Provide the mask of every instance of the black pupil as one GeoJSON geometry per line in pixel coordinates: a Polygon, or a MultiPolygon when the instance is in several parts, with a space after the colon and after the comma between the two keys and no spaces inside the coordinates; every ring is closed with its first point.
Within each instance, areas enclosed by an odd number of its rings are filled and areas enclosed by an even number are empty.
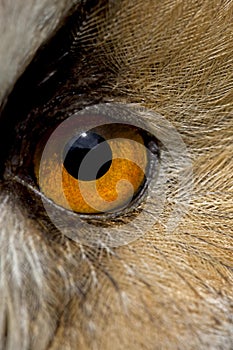
{"type": "Polygon", "coordinates": [[[69,142],[66,147],[66,155],[64,161],[64,166],[68,173],[78,180],[86,181],[90,181],[98,179],[102,177],[109,169],[111,165],[112,161],[112,153],[111,149],[109,145],[103,137],[93,132],[85,132],[80,135],[74,140],[74,139],[69,142]]]}

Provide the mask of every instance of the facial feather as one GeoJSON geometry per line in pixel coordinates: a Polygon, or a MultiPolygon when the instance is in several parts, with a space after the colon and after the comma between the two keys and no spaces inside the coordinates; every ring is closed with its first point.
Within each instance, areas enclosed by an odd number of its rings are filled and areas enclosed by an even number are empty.
{"type": "MultiPolygon", "coordinates": [[[[104,100],[143,106],[161,115],[173,124],[185,142],[192,161],[194,185],[189,210],[174,232],[168,233],[166,229],[166,221],[170,208],[167,202],[162,215],[151,231],[135,242],[123,247],[101,251],[79,245],[63,237],[47,237],[40,224],[29,217],[26,207],[15,195],[15,185],[2,179],[0,226],[1,237],[0,314],[0,349],[43,349],[138,349],[231,349],[233,345],[233,330],[232,317],[233,305],[232,270],[233,262],[232,230],[233,210],[232,199],[233,179],[232,142],[233,136],[232,101],[232,63],[233,57],[232,22],[233,1],[210,1],[135,1],[124,0],[119,3],[112,1],[102,10],[93,11],[74,35],[73,49],[74,55],[78,47],[83,56],[83,70],[86,75],[94,75],[101,71],[108,73],[97,87],[92,88],[94,96],[100,94],[104,100]]],[[[12,44],[15,50],[8,50],[9,40],[6,34],[0,48],[3,59],[7,53],[14,64],[6,68],[0,83],[3,97],[42,42],[55,25],[65,4],[61,1],[53,9],[57,15],[49,26],[45,25],[43,36],[38,36],[25,42],[26,59],[20,53],[18,44],[12,44]]],[[[32,15],[30,26],[26,29],[29,38],[42,31],[38,26],[38,20],[32,15]]],[[[79,71],[74,69],[71,81],[67,85],[75,85],[79,78],[79,71]]],[[[20,19],[26,12],[30,18],[29,7],[20,3],[20,19]]],[[[7,16],[9,20],[14,18],[16,5],[12,3],[7,16]]],[[[170,186],[167,190],[167,197],[173,199],[176,190],[170,186]]],[[[0,69],[4,70],[4,60],[0,60],[0,69]]],[[[46,11],[47,1],[40,5],[46,11]]]]}

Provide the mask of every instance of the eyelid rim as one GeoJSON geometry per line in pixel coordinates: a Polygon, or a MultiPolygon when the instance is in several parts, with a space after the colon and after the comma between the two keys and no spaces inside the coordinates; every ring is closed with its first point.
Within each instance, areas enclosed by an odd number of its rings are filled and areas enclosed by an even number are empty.
{"type": "MultiPolygon", "coordinates": [[[[189,203],[193,185],[191,158],[180,134],[176,131],[175,127],[162,116],[157,113],[138,105],[131,105],[119,103],[102,104],[89,106],[84,108],[85,110],[94,108],[96,111],[103,108],[111,114],[121,110],[120,118],[128,124],[130,119],[136,121],[139,128],[145,129],[157,138],[162,146],[161,160],[165,155],[165,162],[162,160],[166,169],[160,168],[158,185],[153,184],[154,180],[153,178],[149,187],[150,194],[143,203],[143,207],[139,205],[135,216],[131,210],[127,211],[125,216],[120,214],[119,218],[113,218],[109,226],[94,221],[94,215],[91,224],[89,218],[77,223],[73,221],[74,225],[74,229],[69,230],[58,227],[51,218],[51,221],[58,229],[62,234],[75,241],[92,246],[99,246],[116,247],[127,244],[139,238],[153,226],[163,212],[163,207],[166,200],[166,192],[164,192],[167,180],[166,176],[172,176],[167,171],[173,171],[174,163],[176,167],[175,171],[177,175],[178,192],[175,192],[175,197],[171,199],[171,204],[174,203],[172,208],[168,217],[164,216],[166,223],[165,227],[168,234],[175,229],[182,217],[186,214],[189,203]],[[154,201],[156,197],[159,201],[154,201]],[[141,123],[138,125],[139,119],[141,123]],[[118,219],[118,222],[113,221],[118,219]]],[[[86,216],[66,211],[65,214],[74,220],[86,216]]],[[[83,113],[83,110],[76,113],[83,113]]],[[[103,217],[101,213],[101,221],[103,217]]]]}
{"type": "MultiPolygon", "coordinates": [[[[157,157],[152,163],[152,159],[148,168],[147,177],[142,187],[138,192],[134,199],[130,202],[130,207],[123,208],[113,213],[109,212],[97,214],[89,214],[77,213],[58,205],[52,200],[46,197],[39,189],[35,187],[35,180],[31,179],[31,184],[27,181],[29,181],[28,175],[25,181],[23,173],[20,175],[11,175],[11,178],[22,185],[35,194],[39,198],[47,203],[52,206],[53,205],[56,210],[64,212],[75,217],[79,217],[80,219],[91,220],[96,220],[103,221],[107,219],[111,220],[118,219],[124,215],[127,215],[135,211],[140,205],[143,201],[144,196],[145,197],[148,185],[152,177],[152,171],[156,168],[158,173],[159,169],[160,155],[159,148],[157,148],[157,157]]],[[[80,116],[86,113],[90,108],[93,112],[93,107],[96,112],[91,121],[86,119],[87,121],[82,127],[79,131],[86,131],[86,127],[90,128],[90,123],[97,120],[101,123],[108,125],[113,123],[116,124],[122,124],[129,125],[132,118],[128,118],[129,114],[117,117],[120,110],[125,110],[126,106],[120,103],[107,103],[105,104],[101,104],[88,106],[77,112],[80,116]],[[113,115],[111,118],[107,117],[102,114],[103,108],[107,108],[107,112],[109,109],[113,109],[113,115]],[[101,116],[100,120],[97,119],[101,116]]],[[[144,131],[141,125],[142,121],[136,126],[144,131]]],[[[64,121],[70,117],[66,117],[64,121]]],[[[126,110],[129,111],[127,107],[126,110]]]]}

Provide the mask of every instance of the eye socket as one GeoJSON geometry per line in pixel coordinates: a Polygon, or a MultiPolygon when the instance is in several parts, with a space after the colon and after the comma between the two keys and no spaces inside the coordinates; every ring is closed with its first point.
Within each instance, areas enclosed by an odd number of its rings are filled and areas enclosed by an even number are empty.
{"type": "MultiPolygon", "coordinates": [[[[95,247],[116,247],[130,243],[149,231],[158,220],[166,225],[167,232],[174,230],[187,210],[192,190],[192,164],[186,146],[174,127],[161,115],[139,106],[126,105],[122,103],[100,103],[86,106],[82,105],[77,110],[73,106],[69,109],[58,109],[57,113],[48,114],[48,110],[39,115],[35,110],[37,120],[42,121],[39,128],[34,126],[33,114],[24,124],[18,140],[12,148],[4,176],[8,180],[14,181],[23,187],[22,195],[28,195],[28,208],[43,226],[51,224],[63,234],[76,242],[95,247]],[[72,191],[74,183],[78,187],[88,209],[82,212],[80,208],[80,198],[73,204],[76,194],[72,191]],[[120,181],[113,182],[111,189],[109,184],[116,173],[113,169],[113,161],[116,163],[120,181]],[[106,194],[112,190],[118,197],[110,202],[102,198],[106,194]],[[93,169],[93,158],[101,161],[94,164],[94,171],[81,172],[83,166],[87,164],[93,169]],[[100,191],[97,185],[98,181],[106,179],[100,191]],[[131,173],[130,181],[124,179],[124,172],[131,173]],[[73,165],[73,160],[78,155],[77,167],[73,165]],[[50,123],[44,124],[44,120],[48,120],[51,116],[50,123]],[[23,136],[30,134],[30,140],[23,136]],[[127,194],[122,200],[121,193],[127,194]],[[86,137],[87,145],[82,141],[86,137]],[[163,215],[164,208],[168,208],[163,215]],[[71,187],[67,186],[71,181],[71,187]],[[92,151],[95,156],[91,157],[92,151]],[[33,203],[30,199],[32,195],[33,203]]],[[[16,126],[17,133],[22,124],[16,126]]]]}
{"type": "Polygon", "coordinates": [[[89,128],[84,118],[84,127],[79,125],[83,122],[78,118],[78,130],[74,125],[75,117],[68,127],[58,126],[51,136],[37,145],[34,160],[35,173],[39,183],[41,192],[56,204],[64,208],[80,214],[99,214],[108,212],[115,213],[130,206],[146,189],[152,162],[149,147],[153,148],[157,160],[159,154],[157,141],[155,137],[141,128],[129,124],[112,122],[107,124],[101,117],[95,116],[94,118],[98,125],[93,128],[89,128]]]}

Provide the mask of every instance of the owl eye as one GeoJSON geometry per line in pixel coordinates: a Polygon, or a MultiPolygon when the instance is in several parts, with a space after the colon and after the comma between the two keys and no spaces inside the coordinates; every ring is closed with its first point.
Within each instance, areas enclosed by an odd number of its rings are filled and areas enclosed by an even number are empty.
{"type": "Polygon", "coordinates": [[[37,204],[32,215],[38,216],[38,221],[44,227],[47,223],[73,241],[94,247],[116,247],[127,244],[137,239],[150,230],[156,222],[163,223],[169,233],[175,229],[188,208],[192,189],[192,164],[186,146],[174,127],[161,115],[139,106],[105,102],[91,105],[82,105],[59,108],[51,113],[46,108],[40,116],[35,117],[43,121],[45,116],[49,123],[40,128],[33,128],[34,122],[25,125],[27,133],[31,132],[29,143],[22,133],[13,151],[6,174],[7,179],[12,179],[25,189],[22,193],[28,195],[28,206],[35,202],[37,204]],[[24,155],[23,158],[14,156],[16,151],[24,155]],[[164,208],[169,209],[169,216],[167,209],[163,215],[164,208]]]}
{"type": "Polygon", "coordinates": [[[35,172],[42,193],[56,204],[64,208],[80,214],[99,214],[108,212],[115,213],[131,205],[146,189],[151,168],[155,162],[151,155],[158,160],[159,150],[156,138],[146,131],[139,127],[121,122],[117,123],[113,121],[106,122],[102,117],[94,116],[89,116],[88,120],[97,122],[97,126],[89,128],[86,117],[83,126],[81,117],[74,117],[58,126],[48,139],[37,146],[34,159],[35,172]]]}

